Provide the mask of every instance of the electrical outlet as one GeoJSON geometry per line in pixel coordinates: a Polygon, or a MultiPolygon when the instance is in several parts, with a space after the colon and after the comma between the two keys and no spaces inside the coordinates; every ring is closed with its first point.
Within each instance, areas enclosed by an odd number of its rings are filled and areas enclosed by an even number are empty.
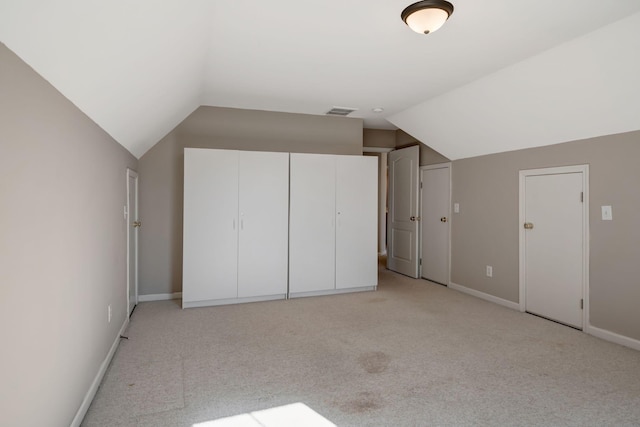
{"type": "Polygon", "coordinates": [[[492,266],[487,265],[486,268],[486,276],[488,277],[492,277],[493,273],[492,266]]]}
{"type": "Polygon", "coordinates": [[[112,316],[112,312],[111,305],[108,305],[108,323],[112,322],[111,321],[112,316]]]}

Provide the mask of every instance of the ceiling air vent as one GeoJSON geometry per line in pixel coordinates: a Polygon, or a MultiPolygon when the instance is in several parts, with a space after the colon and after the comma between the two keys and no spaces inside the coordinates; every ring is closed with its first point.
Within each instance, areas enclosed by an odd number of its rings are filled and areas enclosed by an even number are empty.
{"type": "Polygon", "coordinates": [[[356,108],[340,107],[334,107],[326,113],[326,115],[341,116],[346,116],[353,112],[357,110],[356,108]]]}

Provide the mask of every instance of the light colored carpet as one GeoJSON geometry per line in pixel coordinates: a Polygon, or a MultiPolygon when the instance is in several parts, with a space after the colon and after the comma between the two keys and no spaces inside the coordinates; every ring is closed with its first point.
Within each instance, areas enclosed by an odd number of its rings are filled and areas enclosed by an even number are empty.
{"type": "Polygon", "coordinates": [[[136,308],[127,334],[130,340],[123,340],[84,421],[83,426],[184,426],[299,402],[340,426],[640,426],[640,352],[612,344],[550,321],[524,314],[421,280],[415,280],[380,269],[379,291],[371,292],[207,308],[181,309],[178,301],[143,303],[136,308]]]}

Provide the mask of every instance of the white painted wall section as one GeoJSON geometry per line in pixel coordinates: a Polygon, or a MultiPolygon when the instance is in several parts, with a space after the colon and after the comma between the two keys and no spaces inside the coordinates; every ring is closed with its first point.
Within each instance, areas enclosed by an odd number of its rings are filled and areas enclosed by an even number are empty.
{"type": "Polygon", "coordinates": [[[458,159],[537,146],[543,146],[585,138],[625,132],[640,129],[640,54],[640,13],[628,17],[447,93],[429,100],[390,117],[391,122],[450,159],[458,159]]]}

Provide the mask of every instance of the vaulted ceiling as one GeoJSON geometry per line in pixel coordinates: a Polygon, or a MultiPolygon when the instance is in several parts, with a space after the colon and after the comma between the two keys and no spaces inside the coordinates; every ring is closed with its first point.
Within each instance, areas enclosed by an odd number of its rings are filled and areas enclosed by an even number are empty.
{"type": "Polygon", "coordinates": [[[453,0],[455,13],[440,31],[427,36],[414,33],[400,20],[400,13],[412,0],[102,0],[0,0],[0,39],[106,131],[138,158],[200,105],[219,106],[322,115],[333,106],[358,108],[350,116],[364,119],[365,127],[387,129],[401,128],[452,159],[550,143],[593,134],[640,129],[640,86],[636,81],[640,71],[640,0],[482,0],[453,0]],[[601,117],[604,110],[614,118],[594,127],[592,116],[601,117]],[[589,87],[598,97],[582,96],[567,102],[589,87]],[[582,112],[585,103],[598,103],[582,112]],[[385,108],[381,114],[372,112],[375,107],[385,108]],[[539,109],[550,110],[538,116],[539,109]]]}

